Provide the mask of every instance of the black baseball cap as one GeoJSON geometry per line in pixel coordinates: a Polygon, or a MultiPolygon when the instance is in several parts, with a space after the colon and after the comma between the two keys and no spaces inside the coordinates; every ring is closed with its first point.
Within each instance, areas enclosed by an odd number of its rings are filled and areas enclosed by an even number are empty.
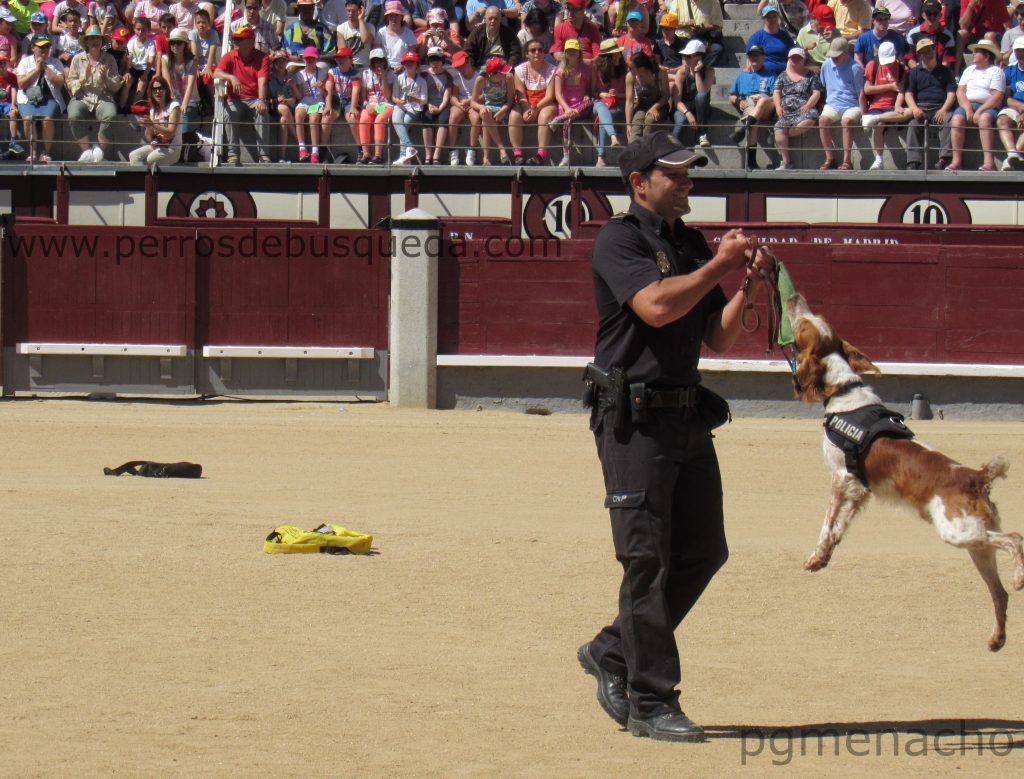
{"type": "Polygon", "coordinates": [[[628,182],[629,175],[634,171],[642,172],[656,165],[670,168],[701,167],[708,163],[708,158],[704,155],[684,146],[667,132],[659,131],[643,136],[627,145],[620,155],[619,166],[623,179],[628,182]]]}

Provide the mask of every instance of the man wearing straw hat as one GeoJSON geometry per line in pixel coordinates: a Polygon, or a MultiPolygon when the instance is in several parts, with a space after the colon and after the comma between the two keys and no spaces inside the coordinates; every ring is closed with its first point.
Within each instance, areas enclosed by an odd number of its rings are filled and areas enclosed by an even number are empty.
{"type": "Polygon", "coordinates": [[[118,66],[113,57],[101,50],[107,38],[98,27],[90,27],[82,37],[85,50],[74,57],[68,70],[66,84],[72,98],[68,106],[68,114],[72,132],[81,149],[80,162],[94,163],[103,161],[111,140],[111,123],[117,118],[118,110],[114,98],[129,77],[121,75],[118,66]],[[95,144],[90,142],[90,124],[95,121],[98,125],[95,144]]]}

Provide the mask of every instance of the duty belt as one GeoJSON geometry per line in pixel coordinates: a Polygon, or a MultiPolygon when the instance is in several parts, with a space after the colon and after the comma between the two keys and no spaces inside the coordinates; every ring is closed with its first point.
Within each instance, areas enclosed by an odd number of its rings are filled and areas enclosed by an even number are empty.
{"type": "Polygon", "coordinates": [[[684,387],[676,389],[647,389],[646,394],[646,403],[649,408],[691,408],[696,406],[697,387],[684,387]]]}

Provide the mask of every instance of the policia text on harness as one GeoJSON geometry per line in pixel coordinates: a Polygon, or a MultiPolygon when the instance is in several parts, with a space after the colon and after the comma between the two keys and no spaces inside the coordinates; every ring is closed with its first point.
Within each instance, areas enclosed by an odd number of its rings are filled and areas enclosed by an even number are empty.
{"type": "Polygon", "coordinates": [[[885,437],[911,439],[915,435],[904,425],[904,417],[898,413],[879,405],[871,405],[850,412],[826,414],[824,424],[827,438],[844,452],[847,471],[857,477],[865,487],[870,488],[863,470],[864,457],[876,438],[885,437]]]}

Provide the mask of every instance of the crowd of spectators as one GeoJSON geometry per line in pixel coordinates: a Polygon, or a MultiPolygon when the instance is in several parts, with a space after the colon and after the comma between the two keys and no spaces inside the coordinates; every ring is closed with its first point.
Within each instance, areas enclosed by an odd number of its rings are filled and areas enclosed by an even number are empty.
{"type": "Polygon", "coordinates": [[[1024,170],[1024,74],[1017,57],[1024,59],[1024,0],[1007,5],[1004,0],[967,0],[960,9],[937,0],[889,0],[870,6],[866,0],[834,0],[809,6],[800,0],[783,0],[780,5],[761,0],[760,9],[764,24],[747,42],[746,66],[733,83],[730,100],[741,114],[732,138],[747,149],[747,167],[754,167],[758,127],[774,119],[774,141],[781,158],[780,169],[791,169],[790,138],[817,129],[825,158],[819,170],[853,170],[854,133],[862,128],[870,134],[873,154],[872,170],[884,169],[885,127],[906,124],[906,169],[919,171],[929,165],[924,149],[937,149],[931,168],[961,171],[968,127],[977,130],[983,154],[982,171],[996,171],[995,138],[997,129],[1006,155],[1001,170],[1024,170]],[[841,161],[833,130],[837,125],[842,136],[841,161]],[[924,139],[928,129],[936,133],[935,144],[924,139]],[[794,18],[806,21],[798,30],[794,18]]]}
{"type": "MultiPolygon", "coordinates": [[[[0,0],[0,102],[3,157],[51,162],[55,123],[65,117],[83,162],[100,162],[110,155],[113,121],[132,116],[144,142],[128,155],[131,162],[169,165],[210,151],[211,139],[200,132],[212,116],[218,82],[223,84],[227,164],[238,164],[246,129],[255,129],[254,159],[265,162],[384,164],[393,132],[400,145],[396,164],[569,165],[572,128],[582,122],[596,133],[596,165],[606,166],[610,150],[664,125],[683,143],[711,147],[711,94],[725,54],[721,0],[330,0],[294,0],[294,21],[285,0],[234,0],[233,7],[195,0],[104,0],[47,2],[0,0]],[[338,125],[347,128],[353,144],[333,145],[338,125]],[[469,148],[455,146],[461,126],[468,125],[469,148]]],[[[1002,169],[1024,169],[1024,70],[1024,0],[851,0],[758,0],[761,27],[747,40],[745,59],[728,92],[738,117],[731,139],[745,151],[747,167],[755,167],[759,133],[769,128],[784,169],[792,167],[791,138],[817,130],[825,157],[821,169],[851,170],[855,131],[868,131],[874,153],[873,169],[883,168],[885,127],[906,124],[907,169],[925,168],[925,149],[938,148],[938,167],[961,170],[968,128],[979,134],[985,170],[996,170],[996,133],[1006,154],[1002,169]],[[928,131],[938,132],[938,145],[926,139],[928,131]]]]}

